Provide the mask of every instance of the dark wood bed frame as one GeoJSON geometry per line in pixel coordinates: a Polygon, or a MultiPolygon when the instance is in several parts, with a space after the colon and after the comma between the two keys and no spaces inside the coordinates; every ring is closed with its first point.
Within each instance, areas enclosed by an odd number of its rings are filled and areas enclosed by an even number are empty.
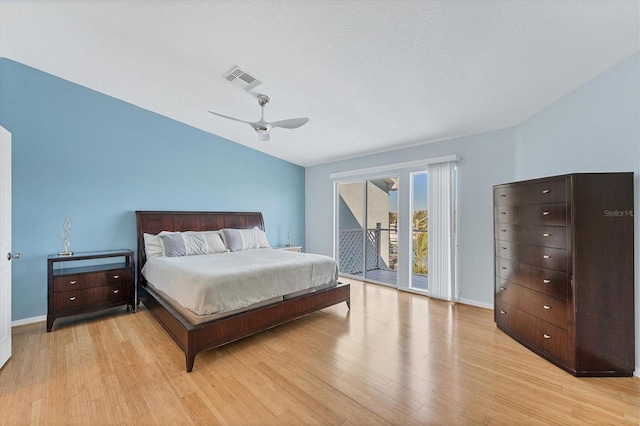
{"type": "Polygon", "coordinates": [[[156,234],[162,231],[196,231],[217,230],[225,228],[247,229],[256,226],[264,231],[264,224],[262,214],[258,212],[190,212],[168,211],[136,211],[138,268],[137,302],[142,302],[185,353],[187,373],[192,371],[196,355],[201,351],[217,347],[276,326],[305,315],[345,301],[350,308],[350,285],[341,283],[336,286],[230,316],[196,325],[191,324],[187,319],[160,297],[152,288],[148,287],[141,270],[146,261],[143,233],[156,234]]]}

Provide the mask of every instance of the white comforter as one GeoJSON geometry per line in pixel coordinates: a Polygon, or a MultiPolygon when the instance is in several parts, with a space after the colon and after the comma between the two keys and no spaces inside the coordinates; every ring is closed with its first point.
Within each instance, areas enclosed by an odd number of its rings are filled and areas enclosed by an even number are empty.
{"type": "Polygon", "coordinates": [[[298,253],[275,249],[256,249],[236,252],[178,257],[155,257],[148,260],[141,271],[147,281],[185,307],[200,315],[228,312],[273,298],[335,282],[338,276],[337,265],[334,259],[321,255],[298,253]]]}

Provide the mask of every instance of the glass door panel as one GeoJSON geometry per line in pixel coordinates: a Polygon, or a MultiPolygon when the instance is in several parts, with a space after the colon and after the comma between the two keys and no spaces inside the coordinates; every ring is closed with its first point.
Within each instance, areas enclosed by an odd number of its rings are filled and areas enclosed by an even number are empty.
{"type": "Polygon", "coordinates": [[[398,215],[398,177],[385,177],[366,181],[366,205],[367,233],[365,243],[365,252],[366,260],[365,277],[374,281],[396,286],[397,282],[398,247],[398,235],[397,231],[398,215]]]}
{"type": "Polygon", "coordinates": [[[340,274],[362,277],[364,273],[364,249],[365,229],[364,225],[365,215],[364,209],[365,203],[365,190],[364,181],[359,182],[341,183],[337,185],[338,198],[337,202],[338,244],[338,266],[340,274]]]}
{"type": "Polygon", "coordinates": [[[417,290],[427,291],[428,285],[428,269],[427,265],[428,255],[428,210],[427,197],[428,185],[427,187],[428,177],[426,172],[420,172],[418,173],[411,173],[411,205],[412,239],[412,268],[410,278],[410,287],[417,290]]]}

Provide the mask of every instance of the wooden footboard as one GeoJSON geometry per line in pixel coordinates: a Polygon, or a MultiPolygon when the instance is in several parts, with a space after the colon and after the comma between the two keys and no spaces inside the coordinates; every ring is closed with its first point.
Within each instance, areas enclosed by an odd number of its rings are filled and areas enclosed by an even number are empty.
{"type": "Polygon", "coordinates": [[[192,325],[178,312],[166,302],[152,289],[143,285],[138,286],[138,298],[156,318],[183,351],[185,355],[187,372],[192,371],[195,358],[199,352],[217,347],[260,332],[308,314],[345,301],[350,308],[350,284],[338,283],[337,286],[293,298],[219,319],[196,325],[192,325]]]}

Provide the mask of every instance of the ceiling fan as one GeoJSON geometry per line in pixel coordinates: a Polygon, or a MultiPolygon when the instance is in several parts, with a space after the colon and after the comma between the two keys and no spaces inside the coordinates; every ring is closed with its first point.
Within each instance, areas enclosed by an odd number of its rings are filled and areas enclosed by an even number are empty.
{"type": "Polygon", "coordinates": [[[210,113],[221,117],[248,124],[258,133],[258,139],[261,141],[267,141],[270,139],[269,132],[273,127],[279,127],[289,129],[294,129],[303,125],[309,121],[308,117],[287,119],[273,122],[271,123],[264,121],[264,107],[268,105],[270,98],[265,95],[258,95],[258,102],[261,107],[261,116],[259,121],[252,122],[238,119],[217,113],[212,111],[207,111],[210,113]]]}

